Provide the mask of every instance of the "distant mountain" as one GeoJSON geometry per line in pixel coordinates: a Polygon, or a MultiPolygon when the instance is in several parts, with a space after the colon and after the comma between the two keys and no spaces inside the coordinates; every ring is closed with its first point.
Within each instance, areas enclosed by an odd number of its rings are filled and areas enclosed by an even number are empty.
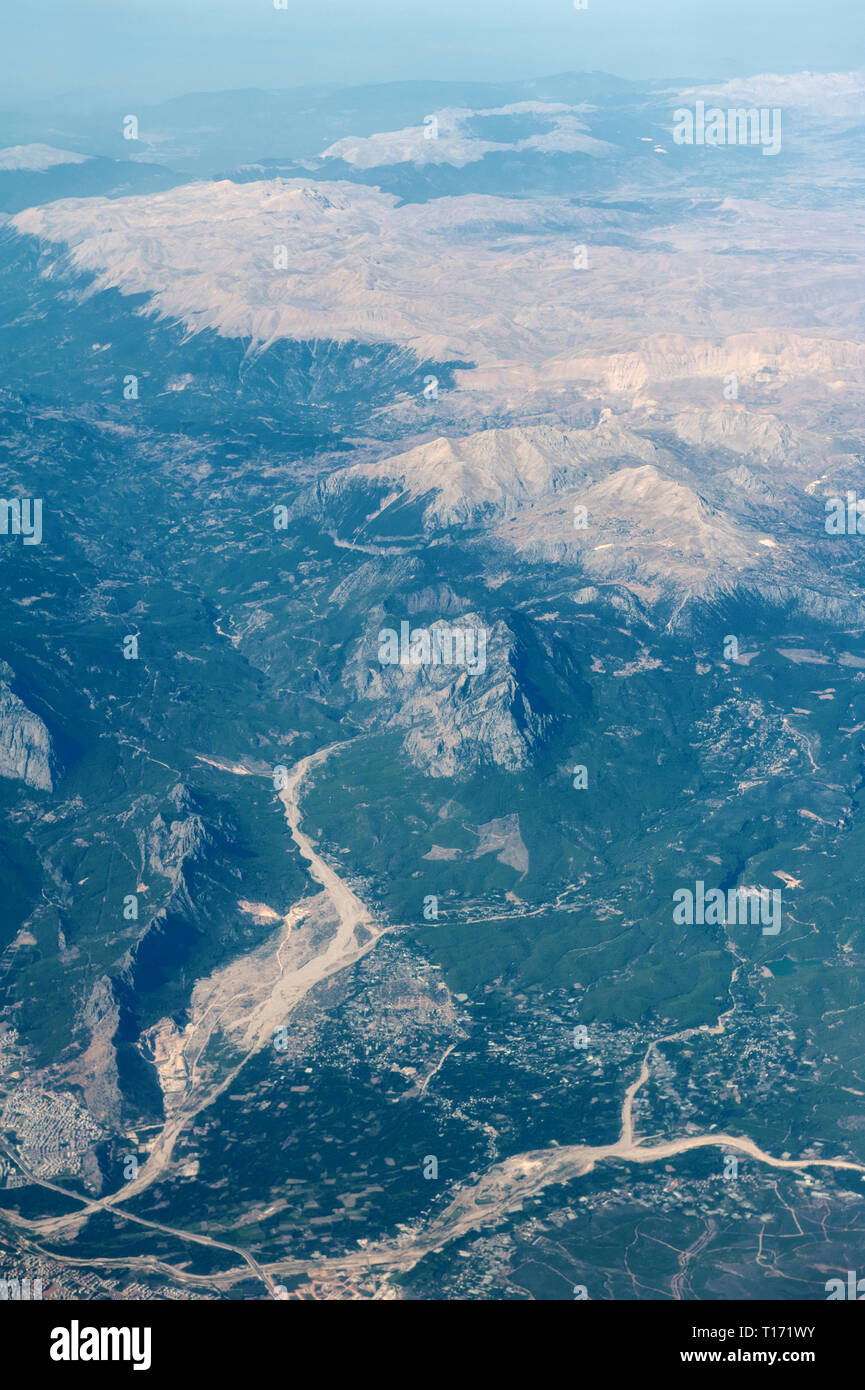
{"type": "Polygon", "coordinates": [[[16,146],[0,150],[0,171],[20,170],[40,171],[66,164],[80,164],[86,162],[88,156],[53,148],[47,145],[33,144],[22,146],[16,146]]]}
{"type": "Polygon", "coordinates": [[[11,213],[66,198],[119,197],[165,190],[181,181],[177,175],[157,164],[138,163],[128,159],[118,160],[54,149],[45,145],[34,144],[0,150],[0,211],[11,213]]]}

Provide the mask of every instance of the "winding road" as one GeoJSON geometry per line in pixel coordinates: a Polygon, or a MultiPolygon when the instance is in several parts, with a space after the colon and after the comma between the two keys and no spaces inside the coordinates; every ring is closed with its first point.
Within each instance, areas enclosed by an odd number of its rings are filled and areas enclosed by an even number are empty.
{"type": "MultiPolygon", "coordinates": [[[[248,1055],[216,1087],[190,1100],[164,1127],[138,1177],[122,1190],[102,1198],[84,1198],[29,1171],[13,1151],[0,1142],[0,1148],[32,1182],[82,1204],[76,1213],[34,1221],[6,1211],[3,1217],[15,1226],[23,1244],[66,1264],[162,1271],[182,1285],[215,1289],[227,1289],[253,1273],[273,1297],[281,1296],[275,1279],[289,1275],[317,1277],[378,1269],[385,1273],[405,1273],[431,1252],[477,1228],[498,1222],[548,1186],[568,1182],[591,1172],[600,1163],[614,1160],[648,1165],[708,1147],[742,1153],[770,1168],[788,1171],[819,1169],[855,1172],[865,1177],[865,1164],[842,1158],[782,1159],[769,1154],[747,1136],[713,1132],[674,1138],[660,1143],[643,1144],[635,1137],[633,1112],[635,1099],[652,1074],[652,1058],[660,1044],[698,1034],[722,1034],[727,1014],[720,1015],[718,1022],[652,1041],[646,1049],[638,1075],[623,1093],[619,1139],[605,1146],[566,1145],[514,1155],[491,1167],[476,1183],[459,1187],[444,1210],[430,1219],[425,1229],[336,1257],[263,1263],[239,1246],[143,1218],[124,1209],[124,1204],[167,1172],[176,1140],[196,1115],[227,1087],[244,1065],[248,1055]],[[235,1253],[243,1267],[197,1276],[151,1256],[79,1260],[63,1251],[45,1250],[41,1243],[98,1210],[189,1242],[235,1253]]],[[[311,840],[301,829],[300,791],[309,773],[348,743],[340,742],[325,747],[294,764],[279,794],[292,837],[334,909],[338,928],[319,955],[294,972],[300,1000],[321,980],[351,964],[370,949],[387,929],[377,925],[362,900],[319,855],[311,840]]],[[[448,1054],[450,1048],[419,1091],[420,1099],[448,1054]]]]}

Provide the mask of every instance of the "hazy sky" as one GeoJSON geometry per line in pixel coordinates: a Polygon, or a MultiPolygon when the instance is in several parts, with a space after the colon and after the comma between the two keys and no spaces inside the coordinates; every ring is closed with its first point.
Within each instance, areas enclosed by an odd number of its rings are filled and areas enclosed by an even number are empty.
{"type": "Polygon", "coordinates": [[[598,68],[629,77],[738,75],[752,72],[848,69],[865,65],[865,19],[862,0],[590,0],[587,11],[575,11],[572,0],[289,0],[285,10],[276,10],[271,0],[9,0],[0,0],[4,51],[2,105],[87,89],[97,98],[121,96],[146,102],[187,92],[242,87],[284,88],[301,84],[381,82],[414,78],[502,79],[598,68]]]}

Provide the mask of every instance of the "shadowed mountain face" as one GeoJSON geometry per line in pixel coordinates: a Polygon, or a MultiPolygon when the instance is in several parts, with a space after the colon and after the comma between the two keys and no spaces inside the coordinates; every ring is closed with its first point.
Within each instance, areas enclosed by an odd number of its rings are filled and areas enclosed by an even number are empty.
{"type": "Polygon", "coordinates": [[[90,1260],[101,1298],[129,1289],[209,1296],[566,1297],[575,1282],[593,1298],[760,1298],[825,1296],[826,1273],[855,1268],[865,1154],[860,1026],[865,939],[858,899],[865,760],[865,503],[860,509],[865,391],[862,156],[855,126],[858,74],[767,77],[701,89],[574,75],[527,84],[418,84],[303,95],[215,93],[144,112],[132,159],[93,119],[6,118],[0,177],[3,636],[0,640],[0,828],[6,901],[0,940],[0,1248],[72,1297],[90,1260]],[[781,110],[781,138],[729,142],[729,109],[781,110]],[[697,102],[724,115],[712,139],[676,139],[697,102]],[[298,121],[283,141],[264,117],[292,109],[298,121]],[[763,1260],[753,1261],[754,1214],[764,1217],[763,1260]],[[110,1221],[112,1206],[160,1227],[110,1221]],[[685,1269],[658,1251],[693,1251],[685,1269]]]}

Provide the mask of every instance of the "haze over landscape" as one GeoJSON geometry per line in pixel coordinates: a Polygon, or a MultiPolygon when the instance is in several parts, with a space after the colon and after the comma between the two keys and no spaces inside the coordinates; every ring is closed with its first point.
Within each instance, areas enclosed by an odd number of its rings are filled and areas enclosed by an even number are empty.
{"type": "Polygon", "coordinates": [[[0,114],[0,320],[3,618],[0,634],[0,1290],[35,1281],[54,1299],[823,1301],[859,1267],[865,1174],[864,927],[859,901],[865,826],[865,493],[865,311],[861,40],[849,5],[730,6],[719,16],[674,3],[459,7],[199,5],[125,8],[47,5],[8,18],[21,60],[0,114]],[[95,26],[87,55],[79,31],[84,8],[95,26]]]}

